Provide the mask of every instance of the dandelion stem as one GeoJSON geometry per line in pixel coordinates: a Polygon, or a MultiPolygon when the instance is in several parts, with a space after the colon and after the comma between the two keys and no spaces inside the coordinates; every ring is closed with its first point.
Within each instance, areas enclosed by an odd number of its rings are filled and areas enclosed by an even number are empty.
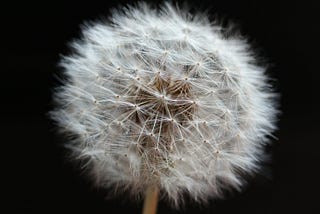
{"type": "Polygon", "coordinates": [[[156,214],[158,199],[159,190],[158,187],[154,186],[151,186],[147,188],[145,197],[144,201],[143,214],[156,214]]]}

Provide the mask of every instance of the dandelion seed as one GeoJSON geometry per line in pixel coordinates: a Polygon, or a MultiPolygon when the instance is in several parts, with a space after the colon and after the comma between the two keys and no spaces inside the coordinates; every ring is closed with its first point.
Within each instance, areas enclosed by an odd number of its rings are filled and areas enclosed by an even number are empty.
{"type": "Polygon", "coordinates": [[[107,188],[115,186],[121,190],[128,190],[134,195],[144,195],[147,188],[160,189],[161,197],[169,199],[176,206],[183,202],[182,194],[187,193],[196,201],[205,202],[209,197],[223,197],[223,189],[230,187],[239,189],[244,182],[239,171],[250,173],[257,170],[263,153],[263,147],[268,141],[268,137],[275,128],[276,111],[275,104],[275,96],[264,73],[265,69],[255,64],[255,59],[245,40],[233,37],[226,39],[223,35],[223,28],[211,23],[204,16],[198,15],[191,17],[181,10],[177,10],[167,2],[160,10],[154,10],[142,3],[137,6],[114,12],[112,18],[112,24],[103,22],[93,23],[84,27],[82,40],[73,42],[74,55],[62,58],[61,64],[68,78],[55,94],[57,106],[51,113],[52,117],[65,132],[74,137],[65,144],[74,152],[75,156],[88,161],[86,165],[98,185],[107,188]]]}

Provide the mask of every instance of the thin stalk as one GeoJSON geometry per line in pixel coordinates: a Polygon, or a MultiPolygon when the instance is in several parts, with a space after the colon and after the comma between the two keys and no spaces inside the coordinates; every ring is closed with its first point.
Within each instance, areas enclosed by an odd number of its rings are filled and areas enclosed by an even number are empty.
{"type": "Polygon", "coordinates": [[[158,187],[152,186],[150,187],[148,187],[146,193],[144,201],[143,214],[156,214],[158,201],[159,190],[158,187]]]}

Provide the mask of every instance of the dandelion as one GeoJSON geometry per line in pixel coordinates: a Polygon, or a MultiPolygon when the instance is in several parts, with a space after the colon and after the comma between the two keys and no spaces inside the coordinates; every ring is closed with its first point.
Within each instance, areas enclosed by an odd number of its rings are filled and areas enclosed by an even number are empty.
{"type": "Polygon", "coordinates": [[[166,3],[158,10],[150,8],[147,4],[142,3],[137,6],[129,6],[124,9],[113,12],[111,23],[103,22],[90,23],[84,26],[82,39],[72,42],[73,54],[62,58],[61,65],[64,69],[67,79],[54,95],[57,105],[56,109],[51,112],[52,117],[66,134],[72,137],[65,144],[76,157],[86,161],[85,165],[98,186],[131,192],[134,196],[147,194],[147,198],[157,197],[157,192],[177,206],[183,202],[183,195],[187,194],[197,202],[205,202],[211,197],[222,197],[225,189],[240,189],[244,182],[243,173],[251,173],[259,169],[259,163],[262,159],[264,145],[269,142],[268,137],[275,128],[276,109],[275,104],[275,96],[264,73],[265,68],[257,65],[256,60],[247,43],[242,37],[225,37],[223,33],[225,29],[217,24],[213,24],[203,15],[191,15],[166,3]]]}

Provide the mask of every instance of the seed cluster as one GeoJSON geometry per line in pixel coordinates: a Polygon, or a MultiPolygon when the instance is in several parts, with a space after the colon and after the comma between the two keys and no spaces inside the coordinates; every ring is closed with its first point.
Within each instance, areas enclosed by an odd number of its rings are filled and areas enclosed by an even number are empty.
{"type": "Polygon", "coordinates": [[[88,161],[87,166],[98,186],[109,187],[116,187],[121,190],[129,190],[134,194],[142,194],[149,185],[157,185],[166,196],[177,206],[182,199],[181,194],[187,193],[197,201],[206,201],[210,196],[219,197],[223,195],[222,190],[229,187],[239,188],[243,182],[239,172],[252,172],[259,168],[257,163],[262,159],[263,145],[268,142],[267,137],[275,128],[274,124],[276,113],[274,105],[274,95],[271,91],[262,67],[256,66],[254,57],[245,41],[237,38],[224,38],[222,33],[223,29],[210,23],[205,17],[197,15],[189,17],[186,12],[176,10],[168,3],[159,10],[153,10],[144,3],[136,7],[129,7],[125,10],[114,13],[111,25],[107,23],[95,23],[84,28],[82,40],[76,41],[72,44],[75,54],[64,57],[61,63],[69,80],[55,92],[57,107],[52,113],[53,118],[65,132],[74,138],[66,144],[76,156],[88,161]]]}

